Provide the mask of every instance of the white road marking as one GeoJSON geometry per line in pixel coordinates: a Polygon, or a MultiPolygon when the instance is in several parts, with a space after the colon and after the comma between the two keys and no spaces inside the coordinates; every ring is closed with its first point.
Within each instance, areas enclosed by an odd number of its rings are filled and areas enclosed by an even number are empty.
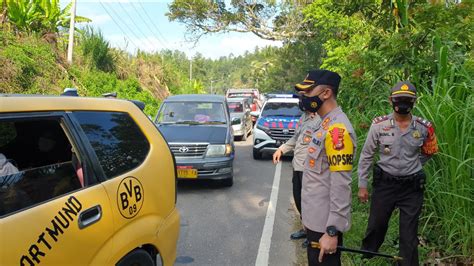
{"type": "Polygon", "coordinates": [[[275,218],[275,213],[277,205],[279,186],[280,182],[281,170],[281,160],[276,166],[275,172],[270,199],[268,206],[264,225],[260,242],[256,261],[255,265],[260,266],[269,265],[269,256],[273,231],[274,222],[275,218]]]}

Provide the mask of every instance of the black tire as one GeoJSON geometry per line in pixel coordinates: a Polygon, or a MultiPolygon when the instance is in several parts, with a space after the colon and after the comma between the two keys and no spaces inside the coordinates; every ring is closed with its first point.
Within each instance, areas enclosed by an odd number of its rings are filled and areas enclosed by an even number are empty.
{"type": "Polygon", "coordinates": [[[140,249],[138,249],[131,252],[121,259],[116,265],[119,266],[155,266],[155,262],[148,252],[145,252],[147,251],[140,249]]]}
{"type": "Polygon", "coordinates": [[[258,149],[253,149],[253,158],[256,160],[261,160],[262,158],[262,153],[257,150],[258,149]]]}
{"type": "Polygon", "coordinates": [[[222,186],[227,187],[229,187],[233,186],[233,177],[230,178],[222,180],[221,181],[222,186]]]}

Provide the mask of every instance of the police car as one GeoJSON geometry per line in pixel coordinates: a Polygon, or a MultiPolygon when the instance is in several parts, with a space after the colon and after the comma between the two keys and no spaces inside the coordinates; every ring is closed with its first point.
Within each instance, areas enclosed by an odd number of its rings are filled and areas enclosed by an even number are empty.
{"type": "Polygon", "coordinates": [[[154,265],[158,264],[173,265],[176,257],[176,249],[179,231],[179,214],[176,208],[176,169],[174,159],[167,144],[155,126],[137,106],[130,101],[100,98],[0,95],[0,265],[154,265]]]}
{"type": "Polygon", "coordinates": [[[290,94],[285,94],[281,95],[272,95],[265,103],[261,112],[252,112],[251,115],[259,117],[253,130],[253,159],[261,159],[264,153],[273,153],[280,146],[293,136],[302,112],[298,107],[299,99],[290,94]]]}

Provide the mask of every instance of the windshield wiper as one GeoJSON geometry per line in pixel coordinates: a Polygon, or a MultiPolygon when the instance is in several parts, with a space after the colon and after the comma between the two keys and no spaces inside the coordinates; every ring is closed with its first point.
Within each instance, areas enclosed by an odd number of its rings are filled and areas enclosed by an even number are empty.
{"type": "Polygon", "coordinates": [[[204,124],[224,124],[227,122],[219,121],[206,121],[208,122],[204,122],[204,124]]]}
{"type": "Polygon", "coordinates": [[[161,122],[156,123],[158,124],[174,124],[177,122],[171,121],[163,121],[161,122]]]}
{"type": "Polygon", "coordinates": [[[186,120],[188,121],[178,121],[174,123],[177,124],[186,124],[193,125],[197,125],[201,124],[201,123],[194,121],[190,121],[186,120]]]}

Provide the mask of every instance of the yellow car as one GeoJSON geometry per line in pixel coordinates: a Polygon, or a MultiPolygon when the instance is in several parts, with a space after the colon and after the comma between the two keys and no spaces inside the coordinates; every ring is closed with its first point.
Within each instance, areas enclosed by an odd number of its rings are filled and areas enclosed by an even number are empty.
{"type": "Polygon", "coordinates": [[[176,249],[179,232],[179,214],[176,208],[176,169],[174,159],[167,144],[154,125],[142,111],[130,101],[100,98],[0,95],[0,265],[149,265],[172,265],[176,257],[176,249]]]}

